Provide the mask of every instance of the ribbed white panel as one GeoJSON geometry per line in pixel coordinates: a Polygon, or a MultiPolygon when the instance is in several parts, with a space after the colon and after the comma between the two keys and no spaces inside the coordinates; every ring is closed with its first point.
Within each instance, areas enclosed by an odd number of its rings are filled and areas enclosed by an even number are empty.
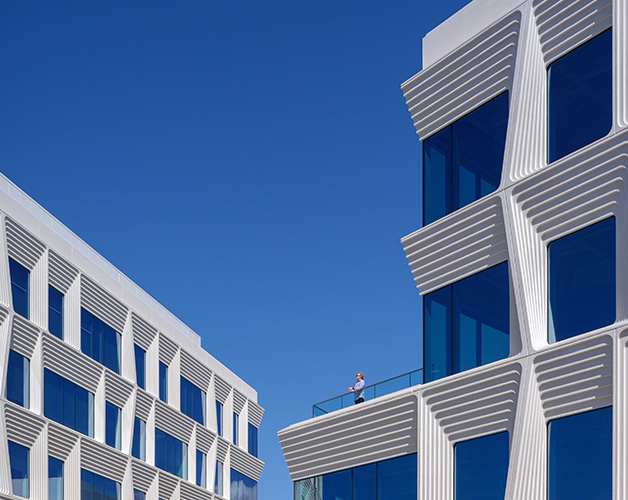
{"type": "Polygon", "coordinates": [[[122,483],[128,463],[129,457],[110,447],[85,437],[81,437],[81,467],[85,469],[118,482],[122,483]]]}
{"type": "Polygon", "coordinates": [[[80,386],[95,394],[103,371],[104,367],[96,362],[76,351],[63,342],[50,334],[43,332],[43,367],[49,369],[80,386]]]}
{"type": "Polygon", "coordinates": [[[207,454],[216,438],[215,434],[205,427],[197,423],[196,426],[196,445],[199,450],[207,454]]]}
{"type": "Polygon", "coordinates": [[[508,259],[508,253],[500,195],[495,195],[489,198],[455,213],[423,228],[407,236],[401,240],[418,287],[423,295],[508,259]]]}
{"type": "MultiPolygon", "coordinates": [[[[12,299],[10,287],[10,277],[7,246],[6,243],[5,219],[4,213],[0,212],[0,221],[2,229],[3,229],[1,233],[2,238],[0,242],[0,304],[6,307],[11,307],[12,303],[12,299]]],[[[0,483],[0,494],[2,486],[0,483]]]]}
{"type": "Polygon", "coordinates": [[[236,390],[234,390],[233,395],[233,405],[234,411],[238,414],[240,414],[246,403],[246,397],[236,390]]]}
{"type": "Polygon", "coordinates": [[[5,419],[6,433],[8,439],[21,445],[26,447],[31,448],[44,429],[45,423],[43,419],[36,416],[30,412],[18,406],[11,403],[6,403],[4,415],[5,419]]]}
{"type": "Polygon", "coordinates": [[[569,52],[585,41],[591,38],[612,26],[612,0],[534,0],[533,5],[544,55],[545,62],[548,64],[569,52]]]}
{"type": "Polygon", "coordinates": [[[0,307],[0,326],[2,326],[9,315],[9,311],[2,307],[0,307]]]}
{"type": "Polygon", "coordinates": [[[154,398],[143,390],[138,388],[136,395],[136,416],[145,422],[148,420],[151,411],[153,406],[154,398]]]}
{"type": "Polygon", "coordinates": [[[232,389],[232,387],[225,381],[221,378],[215,374],[214,378],[215,390],[216,401],[217,400],[223,404],[225,403],[232,389]]]}
{"type": "Polygon", "coordinates": [[[159,334],[159,361],[163,363],[168,366],[179,349],[178,346],[167,337],[163,334],[159,334]]]}
{"type": "Polygon", "coordinates": [[[207,490],[199,487],[189,482],[182,481],[180,484],[180,498],[183,500],[211,500],[214,496],[207,490]]]}
{"type": "Polygon", "coordinates": [[[149,349],[153,341],[157,335],[158,331],[134,312],[131,315],[134,343],[146,351],[149,349]]]}
{"type": "Polygon", "coordinates": [[[248,413],[248,422],[255,426],[259,428],[264,413],[264,409],[251,400],[249,399],[247,403],[248,413]]]}
{"type": "Polygon", "coordinates": [[[628,126],[628,93],[620,89],[628,89],[628,66],[626,62],[628,59],[628,5],[626,1],[613,1],[613,23],[614,27],[613,34],[614,38],[613,57],[614,81],[614,97],[615,101],[616,121],[617,125],[622,128],[628,126]]]}
{"type": "Polygon", "coordinates": [[[134,386],[119,376],[109,371],[105,371],[105,399],[110,402],[121,408],[123,408],[133,393],[134,386]]]}
{"type": "Polygon", "coordinates": [[[511,95],[507,139],[504,157],[504,171],[502,175],[502,186],[521,179],[541,169],[546,165],[547,107],[547,72],[535,22],[531,11],[531,7],[528,2],[523,8],[522,34],[519,45],[515,78],[511,95]]]}
{"type": "Polygon", "coordinates": [[[188,417],[173,409],[159,400],[155,400],[155,424],[158,428],[185,443],[189,443],[190,439],[195,423],[188,417]]]}
{"type": "Polygon", "coordinates": [[[545,417],[549,420],[612,405],[613,401],[613,371],[612,367],[613,353],[613,338],[609,335],[600,335],[593,338],[562,343],[535,357],[534,361],[536,376],[545,417]]]}
{"type": "MultiPolygon", "coordinates": [[[[628,372],[628,329],[624,328],[618,334],[616,338],[616,347],[614,381],[615,379],[613,410],[613,420],[614,426],[613,430],[616,462],[614,465],[616,471],[625,471],[628,464],[628,381],[626,375],[628,372]]],[[[616,491],[615,498],[620,499],[628,498],[628,475],[621,473],[615,474],[616,491]]]]}
{"type": "Polygon", "coordinates": [[[157,476],[157,471],[140,460],[135,459],[131,459],[131,465],[133,481],[133,487],[141,491],[146,492],[149,490],[153,482],[157,476]]]}
{"type": "Polygon", "coordinates": [[[119,333],[123,332],[127,317],[128,312],[128,308],[108,292],[84,274],[81,277],[81,306],[96,316],[114,329],[119,333]]]}
{"type": "Polygon", "coordinates": [[[6,236],[8,252],[9,256],[30,270],[34,268],[36,264],[44,253],[45,247],[42,243],[10,218],[6,216],[6,236]]]}
{"type": "Polygon", "coordinates": [[[181,375],[187,379],[206,393],[207,393],[212,374],[211,370],[208,368],[182,349],[181,352],[181,375]]]}
{"type": "Polygon", "coordinates": [[[227,440],[219,436],[217,438],[217,451],[216,449],[217,460],[224,464],[229,450],[230,444],[227,440]]]}
{"type": "Polygon", "coordinates": [[[65,461],[79,441],[79,437],[76,433],[71,431],[66,427],[50,422],[48,424],[48,454],[57,458],[63,461],[65,461]]]}
{"type": "Polygon", "coordinates": [[[416,128],[422,140],[483,104],[502,92],[511,89],[520,24],[520,13],[516,12],[475,37],[469,42],[440,61],[430,66],[402,84],[402,89],[416,128]]]}
{"type": "Polygon", "coordinates": [[[231,467],[237,471],[258,482],[264,467],[264,463],[260,460],[247,453],[235,446],[231,446],[230,449],[231,467]]]}
{"type": "MultiPolygon", "coordinates": [[[[547,344],[547,244],[552,241],[613,215],[617,216],[617,249],[626,248],[628,243],[625,225],[625,208],[624,195],[628,146],[618,135],[559,162],[516,185],[512,192],[514,226],[512,230],[521,255],[520,268],[524,310],[529,324],[532,346],[536,349],[547,344]]],[[[628,314],[626,302],[628,291],[625,280],[617,280],[617,319],[624,319],[628,314]]],[[[627,271],[624,259],[618,259],[618,276],[625,276],[627,271]]]]}
{"type": "Polygon", "coordinates": [[[53,250],[49,250],[49,283],[60,292],[65,295],[78,276],[79,272],[75,267],[56,254],[53,250]]]}
{"type": "Polygon", "coordinates": [[[172,496],[176,488],[177,489],[179,482],[175,477],[160,470],[159,475],[159,498],[163,500],[178,500],[178,496],[176,499],[172,496]]]}
{"type": "Polygon", "coordinates": [[[380,398],[290,427],[279,432],[278,434],[291,477],[293,481],[416,452],[417,448],[417,397],[406,390],[392,395],[380,398]]]}
{"type": "Polygon", "coordinates": [[[40,334],[39,330],[27,321],[17,315],[14,314],[11,332],[11,349],[25,357],[31,359],[40,334]]]}

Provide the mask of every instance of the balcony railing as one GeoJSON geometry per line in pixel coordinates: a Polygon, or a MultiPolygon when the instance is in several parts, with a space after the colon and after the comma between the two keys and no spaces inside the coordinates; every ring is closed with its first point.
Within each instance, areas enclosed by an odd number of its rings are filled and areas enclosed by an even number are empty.
{"type": "MultiPolygon", "coordinates": [[[[405,374],[370,385],[365,387],[365,400],[368,400],[383,396],[409,387],[423,383],[423,369],[419,369],[405,374]]],[[[313,417],[319,416],[337,410],[354,405],[354,393],[347,393],[318,403],[313,405],[313,417]]]]}

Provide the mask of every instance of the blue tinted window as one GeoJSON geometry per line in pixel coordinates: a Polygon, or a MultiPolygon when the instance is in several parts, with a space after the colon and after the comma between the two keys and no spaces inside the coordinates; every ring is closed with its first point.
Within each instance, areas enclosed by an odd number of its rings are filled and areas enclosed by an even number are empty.
{"type": "Polygon", "coordinates": [[[63,339],[63,301],[64,297],[63,294],[50,285],[49,288],[49,332],[61,339],[63,339]]]}
{"type": "Polygon", "coordinates": [[[416,500],[417,496],[417,458],[416,454],[412,454],[393,459],[380,462],[377,465],[377,482],[378,500],[416,500]]]}
{"type": "Polygon", "coordinates": [[[238,414],[234,412],[233,415],[233,444],[237,446],[239,441],[239,418],[238,414]]]}
{"type": "Polygon", "coordinates": [[[254,424],[248,423],[248,453],[258,458],[258,428],[253,425],[254,424]]]}
{"type": "Polygon", "coordinates": [[[48,500],[63,500],[64,481],[63,466],[64,465],[62,461],[53,457],[48,457],[48,500]]]}
{"type": "Polygon", "coordinates": [[[181,412],[190,417],[202,425],[205,425],[205,405],[206,397],[204,392],[182,376],[180,380],[181,398],[181,412]]]}
{"type": "Polygon", "coordinates": [[[215,480],[214,489],[214,493],[219,495],[223,495],[223,463],[217,460],[216,461],[215,480]]]}
{"type": "Polygon", "coordinates": [[[505,495],[509,461],[509,435],[506,431],[505,432],[457,443],[454,449],[455,455],[455,500],[503,500],[505,495]]]}
{"type": "Polygon", "coordinates": [[[370,464],[359,467],[353,469],[352,486],[352,500],[377,500],[377,464],[375,463],[370,464]]]}
{"type": "Polygon", "coordinates": [[[616,260],[615,237],[615,218],[613,217],[583,229],[550,243],[548,250],[549,270],[549,342],[555,342],[612,324],[615,320],[615,295],[616,285],[615,280],[616,260]]]}
{"type": "Polygon", "coordinates": [[[504,358],[509,355],[510,339],[509,335],[510,317],[509,284],[508,263],[504,262],[493,267],[424,296],[424,362],[426,383],[454,373],[457,373],[504,358]]]}
{"type": "Polygon", "coordinates": [[[168,399],[168,367],[163,363],[159,361],[159,399],[167,403],[168,399]]]}
{"type": "Polygon", "coordinates": [[[91,437],[93,436],[93,394],[47,369],[44,369],[44,415],[48,418],[91,437]]]}
{"type": "Polygon", "coordinates": [[[324,475],[322,483],[322,500],[351,500],[352,478],[352,473],[351,469],[341,471],[324,475]]]}
{"type": "Polygon", "coordinates": [[[136,417],[135,416],[134,422],[134,426],[132,448],[132,456],[141,460],[146,460],[146,437],[145,422],[136,417]]]}
{"type": "Polygon", "coordinates": [[[107,401],[106,404],[106,421],[105,425],[106,433],[106,437],[105,441],[107,445],[111,446],[117,449],[121,449],[121,409],[107,401]]]}
{"type": "Polygon", "coordinates": [[[612,406],[551,421],[548,426],[548,500],[612,500],[612,406]]]}
{"type": "Polygon", "coordinates": [[[257,482],[233,469],[231,469],[231,480],[230,484],[231,492],[231,500],[257,500],[257,482]]]}
{"type": "Polygon", "coordinates": [[[134,489],[134,499],[132,500],[146,500],[146,493],[136,489],[134,489]]]}
{"type": "Polygon", "coordinates": [[[28,359],[10,349],[9,353],[7,377],[7,399],[12,402],[29,409],[29,380],[30,364],[28,359]]]}
{"type": "Polygon", "coordinates": [[[134,345],[135,362],[136,374],[136,381],[139,388],[145,389],[145,357],[146,353],[142,348],[137,345],[134,345]]]}
{"type": "Polygon", "coordinates": [[[206,460],[206,454],[198,450],[196,452],[196,484],[206,489],[207,485],[206,476],[207,471],[206,460]]]}
{"type": "Polygon", "coordinates": [[[26,498],[30,497],[29,488],[29,449],[12,441],[8,441],[8,447],[9,455],[12,490],[14,495],[26,498]]]}
{"type": "Polygon", "coordinates": [[[179,440],[157,428],[155,430],[155,464],[156,466],[181,478],[187,479],[187,444],[183,443],[179,440]]]}
{"type": "Polygon", "coordinates": [[[120,336],[115,330],[93,315],[84,309],[81,309],[81,351],[98,362],[102,364],[116,373],[120,374],[120,367],[119,363],[120,355],[120,336]]]}
{"type": "Polygon", "coordinates": [[[609,29],[551,64],[548,69],[549,123],[549,162],[552,162],[605,136],[612,128],[612,30],[609,29]]]}
{"type": "Polygon", "coordinates": [[[447,127],[423,142],[423,214],[424,224],[428,224],[496,190],[500,184],[506,136],[508,116],[508,93],[505,92],[447,127]]]}
{"type": "Polygon", "coordinates": [[[223,426],[222,422],[223,416],[223,407],[222,403],[217,400],[216,399],[216,404],[217,426],[217,432],[219,436],[222,436],[223,430],[223,426]]]}
{"type": "Polygon", "coordinates": [[[29,315],[29,270],[9,257],[9,265],[11,284],[11,288],[13,303],[13,308],[15,312],[28,319],[29,315]]]}
{"type": "Polygon", "coordinates": [[[81,469],[81,500],[120,500],[121,496],[121,485],[113,480],[106,478],[95,473],[90,472],[84,469],[81,469]]]}

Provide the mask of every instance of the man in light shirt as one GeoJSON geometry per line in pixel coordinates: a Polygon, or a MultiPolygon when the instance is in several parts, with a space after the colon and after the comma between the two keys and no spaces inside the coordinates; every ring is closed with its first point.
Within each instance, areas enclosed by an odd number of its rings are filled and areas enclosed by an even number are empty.
{"type": "Polygon", "coordinates": [[[354,403],[357,404],[364,402],[364,389],[365,385],[363,372],[362,374],[361,372],[356,375],[356,383],[354,387],[349,387],[348,390],[354,393],[354,397],[355,399],[354,403]]]}

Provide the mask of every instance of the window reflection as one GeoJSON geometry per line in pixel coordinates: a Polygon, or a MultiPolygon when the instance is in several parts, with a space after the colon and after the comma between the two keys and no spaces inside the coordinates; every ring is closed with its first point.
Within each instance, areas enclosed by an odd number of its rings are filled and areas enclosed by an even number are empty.
{"type": "Polygon", "coordinates": [[[56,458],[50,456],[48,460],[48,500],[63,500],[64,494],[64,485],[63,462],[56,458]]]}
{"type": "Polygon", "coordinates": [[[102,364],[116,373],[120,374],[120,334],[108,325],[85,309],[81,309],[81,351],[96,361],[102,364]]]}
{"type": "Polygon", "coordinates": [[[47,369],[44,369],[44,415],[48,418],[93,438],[94,399],[93,394],[47,369]]]}
{"type": "Polygon", "coordinates": [[[60,339],[63,339],[63,301],[64,297],[62,293],[57,290],[53,287],[49,285],[49,331],[54,335],[60,339]]]}
{"type": "Polygon", "coordinates": [[[231,495],[231,500],[257,500],[257,482],[245,475],[231,468],[231,479],[230,483],[231,495]]]}
{"type": "Polygon", "coordinates": [[[30,472],[29,461],[29,449],[26,447],[12,441],[8,441],[8,446],[11,480],[13,494],[20,497],[29,498],[30,494],[29,481],[30,472]]]}
{"type": "Polygon", "coordinates": [[[11,258],[9,258],[9,266],[13,307],[14,311],[27,319],[29,318],[29,270],[11,258]]]}
{"type": "Polygon", "coordinates": [[[157,428],[155,430],[155,465],[165,471],[187,480],[187,444],[183,442],[157,428]]]}
{"type": "Polygon", "coordinates": [[[206,397],[205,392],[183,377],[180,377],[180,394],[181,412],[190,417],[202,425],[205,425],[205,415],[206,397]]]}
{"type": "Polygon", "coordinates": [[[28,359],[14,351],[10,349],[9,354],[7,376],[7,399],[12,402],[26,408],[30,407],[30,393],[29,389],[30,381],[30,363],[28,359]]]}

